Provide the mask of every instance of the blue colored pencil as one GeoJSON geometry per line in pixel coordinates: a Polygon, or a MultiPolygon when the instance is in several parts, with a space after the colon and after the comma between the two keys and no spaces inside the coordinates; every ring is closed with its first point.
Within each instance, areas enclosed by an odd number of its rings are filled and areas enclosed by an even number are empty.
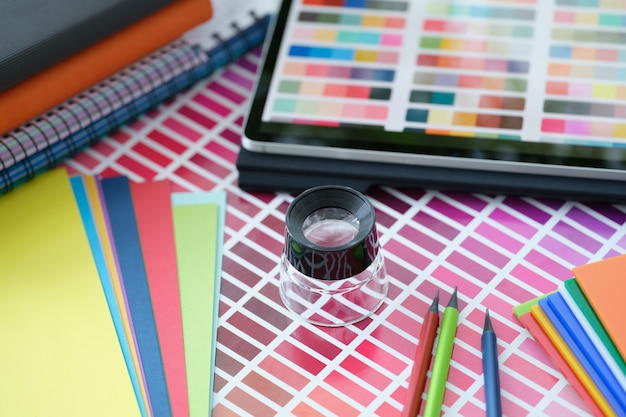
{"type": "Polygon", "coordinates": [[[497,339],[496,335],[492,326],[488,310],[487,309],[483,332],[481,340],[483,369],[486,404],[486,413],[487,417],[498,417],[502,416],[500,384],[498,360],[497,339]]]}

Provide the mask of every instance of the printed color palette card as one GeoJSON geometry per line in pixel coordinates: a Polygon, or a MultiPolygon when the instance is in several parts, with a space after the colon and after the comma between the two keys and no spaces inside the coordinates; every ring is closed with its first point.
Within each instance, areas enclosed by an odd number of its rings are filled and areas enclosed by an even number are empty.
{"type": "Polygon", "coordinates": [[[507,416],[586,416],[592,412],[513,314],[513,307],[530,299],[557,289],[560,283],[571,278],[572,267],[626,252],[626,206],[603,204],[585,204],[576,201],[524,198],[495,195],[453,193],[419,189],[375,188],[368,194],[375,208],[390,281],[389,298],[371,318],[350,327],[330,329],[304,324],[287,312],[278,295],[279,260],[284,236],[284,215],[293,195],[280,193],[247,193],[238,188],[235,163],[240,144],[242,124],[260,60],[259,49],[67,162],[66,166],[74,173],[130,176],[131,180],[168,179],[175,191],[217,190],[227,192],[215,374],[213,416],[317,416],[398,415],[404,399],[422,320],[437,289],[444,301],[458,285],[460,316],[443,408],[444,416],[485,416],[480,347],[485,307],[489,309],[498,340],[503,409],[507,416]]]}
{"type": "Polygon", "coordinates": [[[391,131],[420,131],[461,136],[616,146],[623,146],[626,135],[626,53],[622,47],[625,41],[626,5],[621,1],[538,0],[486,1],[407,1],[293,0],[263,118],[268,120],[327,125],[356,124],[376,126],[391,131]]]}

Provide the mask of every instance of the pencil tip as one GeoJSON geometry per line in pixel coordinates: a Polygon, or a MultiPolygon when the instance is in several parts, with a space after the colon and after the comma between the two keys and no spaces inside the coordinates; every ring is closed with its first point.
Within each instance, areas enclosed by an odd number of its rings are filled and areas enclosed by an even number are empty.
{"type": "Polygon", "coordinates": [[[452,294],[449,302],[447,306],[448,307],[452,307],[458,309],[457,291],[457,287],[455,286],[454,292],[452,294]]]}
{"type": "Polygon", "coordinates": [[[486,311],[484,327],[483,332],[494,331],[493,328],[490,317],[488,308],[486,311]]]}
{"type": "Polygon", "coordinates": [[[431,305],[429,309],[429,311],[433,312],[438,313],[439,309],[438,305],[439,303],[439,291],[438,289],[431,305]]]}

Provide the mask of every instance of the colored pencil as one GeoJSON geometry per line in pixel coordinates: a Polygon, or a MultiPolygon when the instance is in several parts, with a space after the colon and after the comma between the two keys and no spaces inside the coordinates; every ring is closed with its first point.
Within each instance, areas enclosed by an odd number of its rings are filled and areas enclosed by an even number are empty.
{"type": "Polygon", "coordinates": [[[413,366],[401,417],[413,417],[417,416],[419,411],[428,371],[430,367],[434,343],[439,325],[438,300],[439,296],[439,291],[437,291],[432,303],[425,316],[422,325],[419,337],[418,344],[414,358],[413,366]]]}
{"type": "Polygon", "coordinates": [[[457,297],[457,289],[456,286],[449,302],[444,311],[441,327],[436,350],[432,373],[425,406],[424,417],[435,417],[440,415],[445,389],[454,342],[459,315],[457,297]]]}
{"type": "Polygon", "coordinates": [[[486,312],[484,327],[481,342],[483,370],[486,405],[486,413],[487,417],[500,417],[502,414],[500,384],[498,360],[497,339],[495,332],[493,328],[489,314],[489,309],[486,312]]]}

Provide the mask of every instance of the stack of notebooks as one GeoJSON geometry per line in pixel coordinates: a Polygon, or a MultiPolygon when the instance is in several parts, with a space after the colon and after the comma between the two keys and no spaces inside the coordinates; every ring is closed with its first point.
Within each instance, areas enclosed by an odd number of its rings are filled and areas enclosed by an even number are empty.
{"type": "Polygon", "coordinates": [[[168,180],[131,183],[125,176],[114,176],[102,179],[89,176],[69,177],[65,169],[57,168],[43,174],[0,199],[0,229],[9,239],[0,239],[0,333],[4,336],[0,348],[0,416],[205,416],[210,415],[222,247],[225,216],[226,193],[217,191],[192,193],[172,192],[168,180]]]}
{"type": "MultiPolygon", "coordinates": [[[[156,2],[141,2],[137,0],[121,0],[115,3],[155,3],[146,9],[143,17],[115,31],[110,26],[108,36],[12,85],[0,90],[0,195],[90,145],[238,58],[263,41],[269,22],[269,13],[274,12],[275,2],[246,2],[240,0],[212,5],[209,0],[175,0],[156,2]]],[[[73,0],[54,0],[69,7],[73,0]]]]}
{"type": "Polygon", "coordinates": [[[626,327],[623,322],[626,315],[626,306],[623,301],[623,295],[626,284],[624,273],[626,269],[626,254],[573,268],[574,277],[561,284],[558,290],[518,306],[514,310],[515,315],[528,330],[590,408],[595,416],[626,416],[626,327]]]}

